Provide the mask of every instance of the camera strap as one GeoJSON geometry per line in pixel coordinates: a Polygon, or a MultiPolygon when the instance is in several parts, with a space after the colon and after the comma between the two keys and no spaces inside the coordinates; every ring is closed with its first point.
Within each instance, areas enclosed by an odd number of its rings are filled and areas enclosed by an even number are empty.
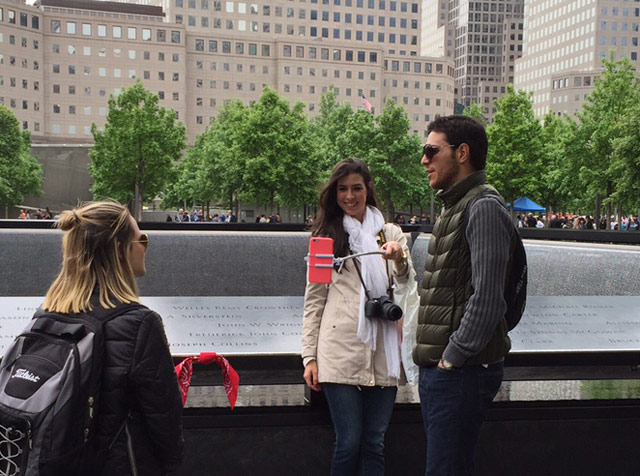
{"type": "MultiPolygon", "coordinates": [[[[359,258],[353,259],[356,270],[360,280],[363,286],[367,300],[371,300],[371,297],[362,276],[359,264],[359,258]]],[[[390,298],[393,299],[393,285],[392,278],[389,272],[389,264],[388,260],[385,260],[387,275],[389,278],[389,286],[387,292],[390,298]]],[[[380,230],[379,237],[382,244],[386,244],[386,238],[383,230],[380,230]]]]}

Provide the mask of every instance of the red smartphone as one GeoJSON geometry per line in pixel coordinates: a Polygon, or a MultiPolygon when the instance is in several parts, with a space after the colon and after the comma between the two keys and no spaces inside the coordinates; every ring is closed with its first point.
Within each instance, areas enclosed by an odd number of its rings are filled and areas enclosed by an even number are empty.
{"type": "Polygon", "coordinates": [[[313,283],[330,284],[333,266],[333,239],[324,237],[311,237],[309,244],[308,277],[309,282],[313,283]]]}

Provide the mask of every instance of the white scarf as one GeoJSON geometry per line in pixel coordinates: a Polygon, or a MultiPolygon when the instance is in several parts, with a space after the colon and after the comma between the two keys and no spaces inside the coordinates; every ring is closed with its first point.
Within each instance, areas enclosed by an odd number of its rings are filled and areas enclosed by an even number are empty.
{"type": "MultiPolygon", "coordinates": [[[[358,325],[357,337],[366,345],[375,352],[376,346],[378,322],[382,328],[388,376],[394,378],[400,378],[400,336],[396,322],[379,319],[369,319],[364,314],[364,306],[366,299],[364,287],[361,285],[358,325]]],[[[380,211],[374,207],[368,205],[362,223],[347,214],[343,216],[343,227],[349,235],[349,241],[350,249],[356,253],[380,251],[376,240],[378,234],[384,225],[384,219],[380,211]]],[[[362,278],[371,298],[377,298],[388,293],[389,279],[384,261],[379,254],[360,257],[362,278]]]]}

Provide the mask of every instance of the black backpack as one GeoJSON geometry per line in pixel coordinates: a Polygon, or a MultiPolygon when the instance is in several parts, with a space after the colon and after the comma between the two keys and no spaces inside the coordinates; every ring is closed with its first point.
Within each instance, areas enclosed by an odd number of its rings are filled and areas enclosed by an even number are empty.
{"type": "Polygon", "coordinates": [[[93,449],[91,445],[100,393],[104,355],[104,342],[103,327],[106,322],[130,310],[143,307],[138,304],[120,304],[114,310],[94,306],[93,312],[77,315],[65,315],[38,310],[26,328],[9,347],[0,366],[0,476],[45,476],[78,474],[93,449]]]}
{"type": "MultiPolygon", "coordinates": [[[[507,269],[507,273],[504,292],[504,297],[507,307],[505,318],[508,330],[510,331],[514,329],[520,321],[525,309],[526,305],[528,274],[528,267],[525,249],[517,227],[513,224],[513,232],[511,240],[510,255],[507,269]]],[[[472,199],[465,211],[464,221],[465,229],[468,220],[467,213],[473,201],[488,196],[497,200],[506,210],[506,206],[501,196],[491,192],[483,192],[472,199]]]]}
{"type": "Polygon", "coordinates": [[[504,295],[507,306],[507,310],[505,314],[506,323],[509,331],[515,328],[520,321],[525,309],[526,305],[528,274],[528,267],[525,249],[521,238],[517,228],[514,225],[514,232],[512,237],[511,250],[505,287],[504,295]]]}

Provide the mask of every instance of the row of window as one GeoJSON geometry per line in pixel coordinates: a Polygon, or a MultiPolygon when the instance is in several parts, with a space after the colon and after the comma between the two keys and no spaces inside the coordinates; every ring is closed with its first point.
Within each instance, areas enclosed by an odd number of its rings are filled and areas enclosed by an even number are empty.
{"type": "MultiPolygon", "coordinates": [[[[309,19],[313,21],[319,20],[329,22],[331,18],[334,23],[339,23],[363,25],[385,27],[406,29],[410,28],[414,30],[418,30],[418,20],[414,19],[378,16],[377,23],[375,15],[368,15],[334,12],[324,11],[310,10],[309,15],[309,19]]],[[[253,21],[239,20],[235,23],[233,19],[226,19],[225,22],[227,29],[234,29],[233,25],[237,24],[239,30],[246,31],[247,25],[251,26],[251,31],[258,31],[258,21],[253,21]]],[[[189,26],[196,26],[198,16],[192,15],[187,15],[187,22],[189,26]]],[[[222,19],[218,17],[213,18],[213,28],[222,28],[222,19]]],[[[201,27],[209,27],[209,16],[201,16],[201,27]]],[[[174,20],[176,24],[184,24],[184,16],[181,14],[176,14],[174,20]]],[[[301,9],[298,15],[298,19],[303,20],[307,19],[306,10],[301,9]]],[[[263,25],[270,25],[270,22],[263,22],[263,25]]],[[[281,27],[282,24],[275,23],[281,27]]]]}
{"type": "MultiPolygon", "coordinates": [[[[227,0],[224,4],[226,13],[233,13],[248,14],[259,14],[259,4],[248,4],[244,2],[235,3],[227,0]]],[[[178,8],[183,8],[196,9],[198,5],[201,10],[208,10],[210,4],[209,0],[183,0],[175,0],[174,5],[178,8]]],[[[408,13],[409,9],[409,2],[404,2],[378,0],[377,6],[379,10],[386,10],[387,3],[390,11],[398,11],[398,3],[400,12],[408,13]]],[[[319,3],[323,5],[328,5],[341,6],[342,2],[345,7],[351,7],[355,5],[358,8],[364,8],[365,4],[365,0],[334,0],[331,2],[328,0],[323,0],[319,3]]],[[[222,11],[223,2],[219,0],[213,0],[213,10],[218,12],[222,11]]],[[[275,6],[273,11],[275,16],[283,16],[284,10],[282,6],[275,6]]],[[[367,0],[366,4],[368,9],[376,9],[376,0],[367,0]]],[[[263,15],[268,16],[271,14],[271,5],[263,5],[263,15]]],[[[418,3],[411,3],[411,13],[418,13],[418,3]]],[[[293,16],[293,8],[287,6],[286,11],[287,16],[293,16]]],[[[310,4],[319,4],[318,0],[311,0],[310,4]]]]}
{"type": "MultiPolygon", "coordinates": [[[[113,57],[118,58],[122,57],[124,51],[120,48],[113,48],[113,57]]],[[[137,50],[128,50],[128,59],[134,60],[137,58],[138,54],[137,50]]],[[[67,53],[73,56],[76,52],[76,47],[70,43],[67,47],[67,53]]],[[[107,57],[107,49],[103,47],[98,49],[98,57],[107,57]]],[[[84,46],[82,50],[84,56],[91,56],[91,46],[84,46]]],[[[59,44],[52,44],[52,53],[59,54],[61,49],[59,44]]],[[[180,53],[172,53],[171,56],[173,62],[180,62],[180,53]]],[[[151,51],[143,51],[143,60],[151,60],[151,51]]],[[[165,52],[158,52],[157,56],[157,60],[161,62],[165,61],[165,52]]]]}
{"type": "MultiPolygon", "coordinates": [[[[152,41],[152,30],[149,28],[126,27],[126,38],[130,40],[136,40],[139,38],[143,41],[152,41]],[[137,35],[140,29],[140,37],[137,35]]],[[[93,24],[89,23],[81,23],[80,28],[81,36],[93,37],[93,24]]],[[[119,39],[123,38],[123,26],[113,25],[111,28],[111,38],[115,39],[119,39]]],[[[74,21],[66,21],[66,34],[71,35],[78,35],[77,23],[74,21]]],[[[62,34],[62,20],[51,20],[51,32],[55,34],[62,34]]],[[[96,33],[98,38],[107,38],[108,26],[103,24],[97,24],[96,33]]],[[[167,42],[167,30],[161,29],[156,29],[156,42],[167,42]]],[[[170,39],[171,43],[180,43],[181,39],[181,31],[170,31],[170,39]]]]}
{"type": "MultiPolygon", "coordinates": [[[[15,10],[7,9],[6,21],[10,24],[19,24],[20,26],[27,27],[29,26],[28,18],[29,14],[22,12],[18,12],[18,15],[15,10]]],[[[31,15],[31,29],[39,29],[39,16],[35,15],[31,15]]],[[[4,8],[0,7],[0,22],[5,21],[4,8]]]]}
{"type": "MultiPolygon", "coordinates": [[[[629,31],[629,23],[625,22],[619,23],[615,21],[612,22],[602,21],[599,28],[603,31],[607,31],[610,28],[611,31],[617,31],[619,30],[618,26],[620,26],[620,31],[629,31]]],[[[635,32],[639,32],[639,25],[636,21],[631,24],[631,31],[635,32]]]]}
{"type": "MultiPolygon", "coordinates": [[[[9,77],[9,86],[12,87],[17,87],[18,82],[16,78],[14,77],[9,77]]],[[[38,81],[34,81],[32,82],[33,90],[38,91],[40,90],[40,82],[38,81]]],[[[23,79],[22,78],[21,83],[23,89],[28,89],[28,81],[27,79],[23,79]]],[[[4,76],[0,75],[0,86],[5,85],[4,76]]]]}
{"type": "MultiPolygon", "coordinates": [[[[8,103],[9,107],[16,109],[18,107],[18,103],[21,102],[22,108],[24,110],[29,110],[29,100],[17,100],[14,98],[10,98],[8,103]]],[[[33,111],[40,111],[40,101],[33,101],[33,111]]],[[[6,105],[5,98],[0,96],[0,105],[6,105]]]]}
{"type": "MultiPolygon", "coordinates": [[[[629,46],[629,38],[625,36],[618,38],[615,36],[609,37],[609,44],[613,46],[629,46]]],[[[638,47],[638,37],[631,37],[631,45],[638,47]]],[[[602,36],[599,43],[603,46],[607,44],[607,37],[602,36]]]]}
{"type": "MultiPolygon", "coordinates": [[[[9,35],[9,44],[12,45],[16,45],[17,43],[17,39],[15,35],[9,35]]],[[[39,48],[39,40],[33,38],[32,43],[32,48],[36,50],[40,49],[39,48]]],[[[28,47],[28,40],[26,37],[22,37],[21,40],[21,47],[28,47]]],[[[0,35],[0,43],[3,43],[4,39],[3,40],[4,36],[1,32],[0,35]]]]}
{"type": "Polygon", "coordinates": [[[619,16],[621,11],[621,16],[626,17],[630,16],[632,14],[636,17],[640,16],[640,8],[635,8],[631,9],[628,7],[624,7],[621,9],[613,5],[610,10],[606,6],[601,8],[601,16],[608,16],[610,12],[610,16],[619,16]]]}
{"type": "MultiPolygon", "coordinates": [[[[583,87],[581,86],[590,87],[592,84],[592,76],[575,76],[573,79],[573,87],[583,87]]],[[[569,87],[569,78],[564,78],[553,81],[553,88],[554,90],[558,89],[567,88],[569,87]]]]}
{"type": "MultiPolygon", "coordinates": [[[[9,56],[8,64],[12,66],[16,66],[18,62],[17,58],[14,56],[9,56]]],[[[22,68],[28,68],[28,60],[24,58],[20,59],[20,60],[22,68]]],[[[35,70],[39,70],[39,62],[35,60],[33,62],[33,69],[35,70]]],[[[0,65],[4,64],[4,55],[0,53],[0,65]]]]}

